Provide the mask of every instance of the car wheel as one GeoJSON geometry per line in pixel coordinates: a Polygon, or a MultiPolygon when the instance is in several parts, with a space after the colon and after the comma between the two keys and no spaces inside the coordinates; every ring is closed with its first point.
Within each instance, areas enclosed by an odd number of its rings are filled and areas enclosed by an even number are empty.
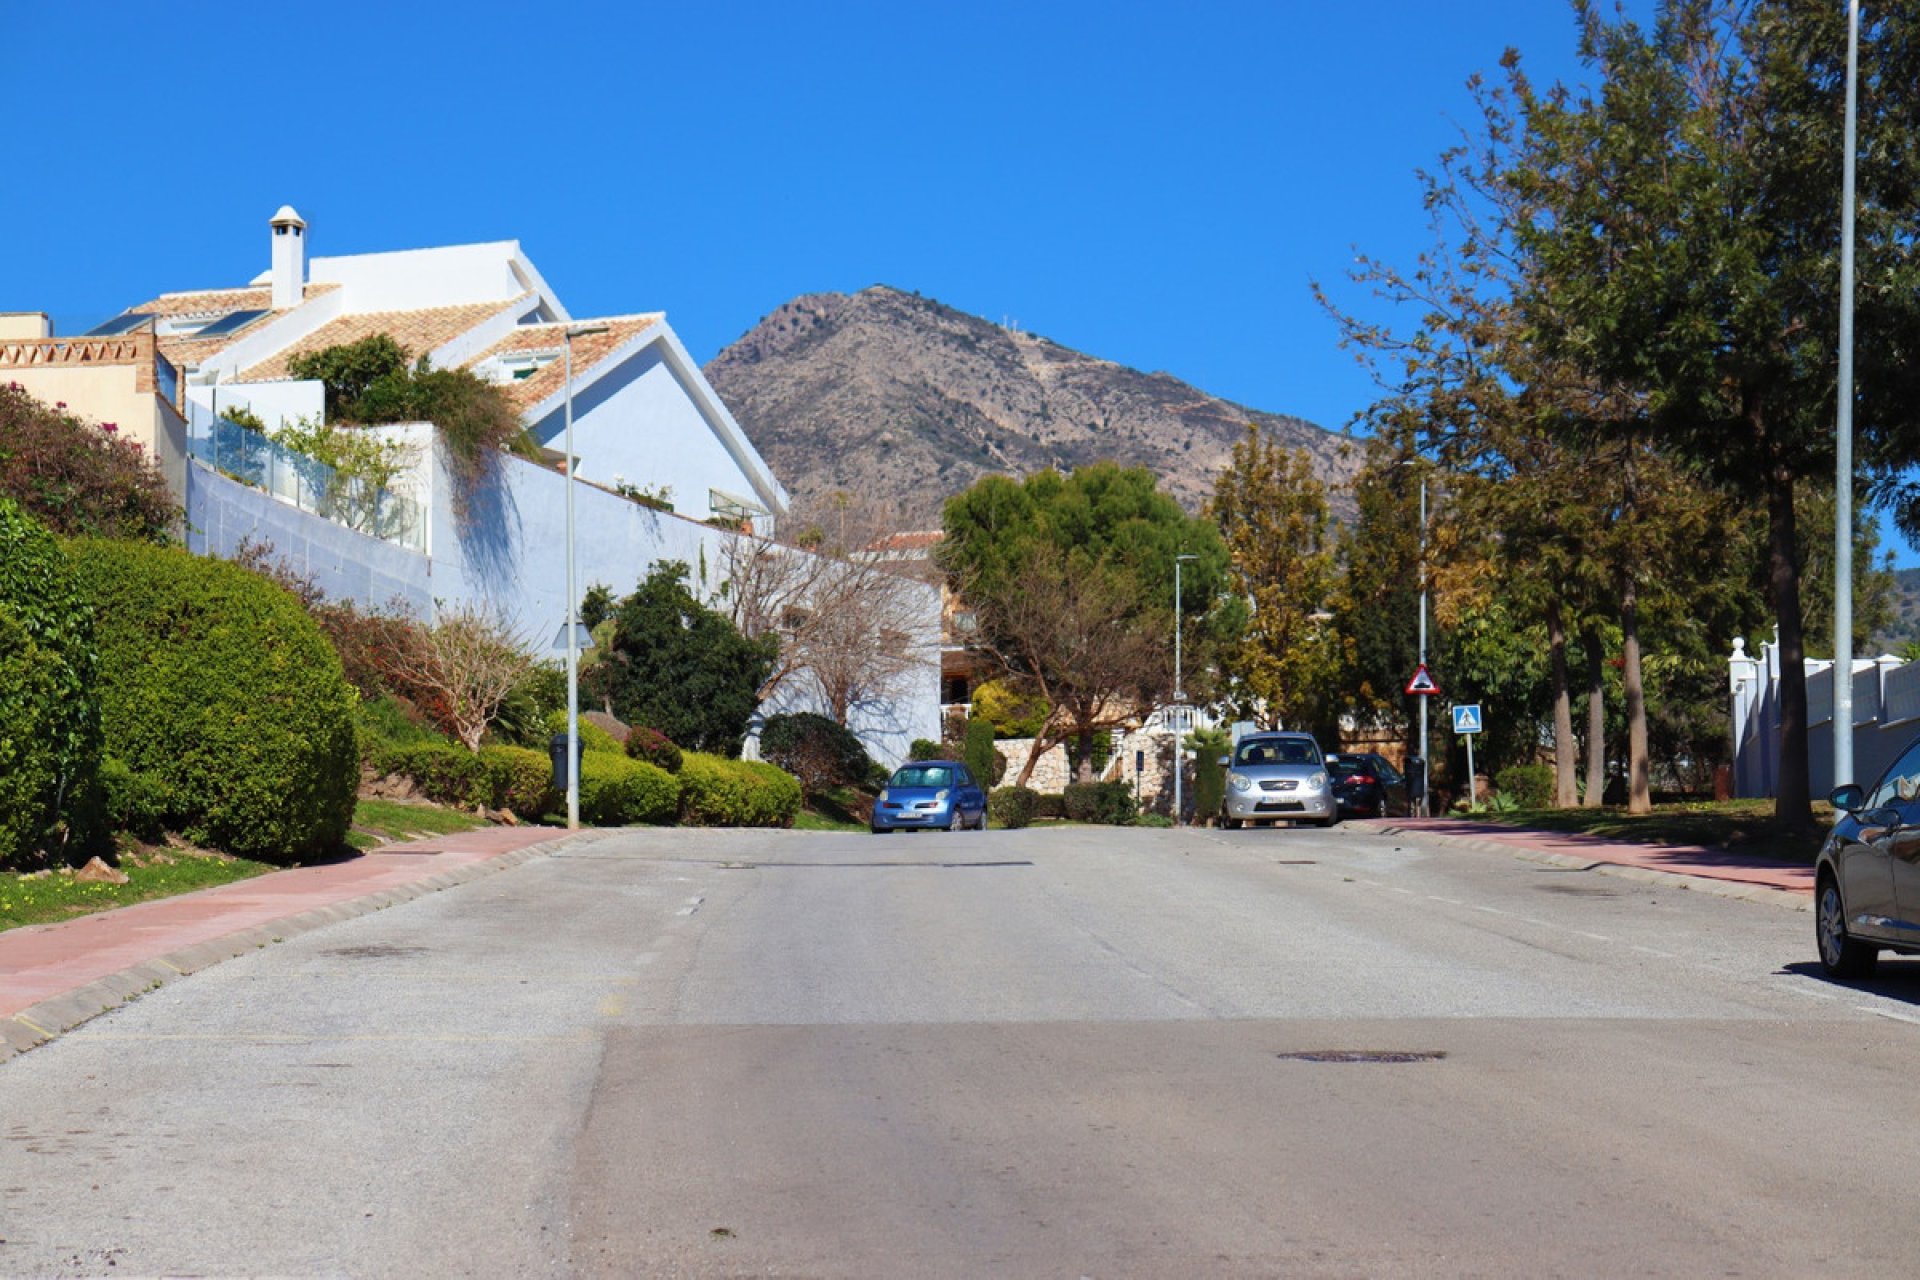
{"type": "Polygon", "coordinates": [[[964,811],[957,804],[952,808],[948,831],[953,832],[960,832],[966,829],[964,811]]]}
{"type": "Polygon", "coordinates": [[[975,829],[983,833],[987,831],[989,827],[989,816],[987,810],[983,807],[977,824],[975,829]]]}
{"type": "Polygon", "coordinates": [[[871,834],[878,835],[884,835],[891,834],[891,829],[876,825],[870,826],[871,834]]]}
{"type": "Polygon", "coordinates": [[[1243,822],[1239,819],[1223,816],[1220,820],[1220,825],[1223,830],[1236,830],[1240,829],[1243,822]]]}
{"type": "Polygon", "coordinates": [[[1838,978],[1861,978],[1871,975],[1877,964],[1879,950],[1847,935],[1844,907],[1836,882],[1830,877],[1823,877],[1817,890],[1816,913],[1816,933],[1821,964],[1827,975],[1838,978]]]}
{"type": "Polygon", "coordinates": [[[1338,811],[1318,820],[1315,825],[1323,829],[1330,828],[1338,822],[1339,818],[1338,811]]]}

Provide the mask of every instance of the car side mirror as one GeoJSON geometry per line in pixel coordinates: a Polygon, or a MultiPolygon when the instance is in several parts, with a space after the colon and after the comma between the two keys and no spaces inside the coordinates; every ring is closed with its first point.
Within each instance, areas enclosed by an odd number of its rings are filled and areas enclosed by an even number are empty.
{"type": "Polygon", "coordinates": [[[1904,825],[1900,811],[1896,806],[1887,805],[1878,807],[1863,813],[1854,812],[1863,827],[1880,829],[1885,832],[1891,832],[1899,829],[1904,825]]]}
{"type": "Polygon", "coordinates": [[[1850,783],[1837,788],[1830,794],[1829,801],[1835,809],[1851,814],[1858,813],[1865,803],[1865,794],[1863,788],[1857,784],[1850,783]]]}

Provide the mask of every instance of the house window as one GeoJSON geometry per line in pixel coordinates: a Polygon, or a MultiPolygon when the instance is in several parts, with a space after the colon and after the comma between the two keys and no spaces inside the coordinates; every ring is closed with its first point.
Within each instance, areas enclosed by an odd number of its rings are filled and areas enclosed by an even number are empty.
{"type": "Polygon", "coordinates": [[[545,351],[527,351],[506,353],[489,358],[475,367],[474,373],[482,379],[498,386],[529,379],[541,369],[560,358],[561,352],[557,350],[545,351]]]}

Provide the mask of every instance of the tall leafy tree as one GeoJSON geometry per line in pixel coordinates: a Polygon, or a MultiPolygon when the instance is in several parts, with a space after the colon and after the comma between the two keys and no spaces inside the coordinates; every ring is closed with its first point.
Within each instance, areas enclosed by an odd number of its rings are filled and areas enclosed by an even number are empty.
{"type": "Polygon", "coordinates": [[[1229,581],[1233,593],[1250,603],[1250,617],[1231,664],[1241,690],[1243,709],[1278,723],[1310,728],[1336,742],[1344,704],[1338,680],[1347,662],[1347,646],[1333,623],[1338,564],[1330,531],[1330,515],[1325,485],[1314,476],[1306,451],[1288,449],[1250,425],[1217,480],[1207,513],[1218,523],[1229,557],[1229,581]]]}
{"type": "MultiPolygon", "coordinates": [[[[1593,89],[1541,91],[1514,77],[1528,144],[1510,177],[1540,213],[1523,228],[1521,243],[1537,267],[1522,303],[1536,341],[1597,379],[1638,393],[1649,429],[1662,444],[1728,485],[1763,497],[1767,513],[1766,575],[1780,642],[1782,746],[1776,815],[1788,824],[1810,822],[1798,494],[1808,477],[1831,474],[1835,408],[1839,210],[1845,50],[1845,7],[1820,0],[1666,0],[1651,27],[1604,16],[1593,0],[1576,0],[1583,58],[1600,75],[1593,89]]],[[[1920,342],[1920,262],[1913,236],[1920,140],[1920,13],[1911,6],[1874,6],[1863,30],[1859,262],[1862,281],[1856,330],[1860,417],[1870,457],[1920,436],[1920,401],[1911,354],[1920,342]]]]}
{"type": "Polygon", "coordinates": [[[1172,693],[1175,556],[1194,555],[1182,574],[1184,637],[1193,644],[1189,688],[1204,687],[1207,653],[1231,609],[1219,607],[1227,555],[1211,523],[1187,516],[1145,469],[1099,463],[1066,476],[1047,470],[1020,481],[989,475],[947,502],[940,559],[953,590],[973,606],[978,620],[976,643],[1004,672],[1046,702],[1048,713],[1018,780],[1024,783],[1040,753],[1072,739],[1084,770],[1090,767],[1095,733],[1133,721],[1172,693]]]}

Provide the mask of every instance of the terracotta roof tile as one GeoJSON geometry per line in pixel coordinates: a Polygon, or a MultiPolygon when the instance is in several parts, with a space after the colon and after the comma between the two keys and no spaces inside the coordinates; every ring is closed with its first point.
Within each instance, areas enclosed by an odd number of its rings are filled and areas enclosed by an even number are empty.
{"type": "MultiPolygon", "coordinates": [[[[128,309],[133,312],[168,316],[210,314],[222,314],[239,310],[271,310],[272,291],[269,286],[238,289],[194,291],[165,294],[153,300],[128,309]]],[[[338,283],[309,283],[304,288],[304,300],[309,300],[340,288],[338,283]]]]}
{"type": "MultiPolygon", "coordinates": [[[[663,320],[664,312],[637,315],[574,320],[567,324],[520,325],[492,347],[466,362],[465,367],[471,369],[489,358],[521,352],[557,352],[562,348],[564,331],[573,327],[604,324],[608,331],[576,338],[573,345],[575,379],[626,341],[663,320]]],[[[536,370],[531,376],[501,385],[517,411],[523,414],[560,390],[565,366],[556,360],[536,370]]]]}
{"type": "Polygon", "coordinates": [[[384,333],[392,337],[414,360],[512,307],[525,305],[527,294],[509,302],[495,301],[484,303],[401,311],[353,314],[342,316],[268,359],[240,373],[238,381],[260,381],[287,378],[290,359],[384,333]]]}

